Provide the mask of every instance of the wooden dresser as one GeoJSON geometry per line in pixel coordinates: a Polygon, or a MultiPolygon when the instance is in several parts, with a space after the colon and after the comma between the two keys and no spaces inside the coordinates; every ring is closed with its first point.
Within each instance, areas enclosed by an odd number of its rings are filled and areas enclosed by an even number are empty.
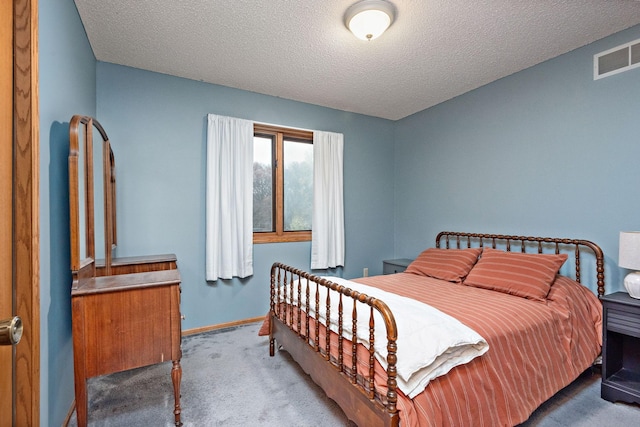
{"type": "MultiPolygon", "coordinates": [[[[181,426],[180,386],[182,371],[180,362],[181,350],[180,276],[176,256],[172,254],[121,258],[111,257],[116,245],[115,220],[115,162],[108,138],[100,124],[93,118],[75,115],[70,121],[70,153],[69,157],[72,285],[71,294],[76,411],[78,427],[86,427],[88,420],[87,379],[93,377],[164,362],[172,361],[171,374],[175,406],[173,411],[175,426],[181,426]],[[96,259],[96,239],[103,242],[103,258],[96,259]],[[94,213],[94,200],[98,193],[104,212],[94,213]],[[103,165],[98,184],[93,172],[94,164],[103,165]],[[95,229],[95,217],[98,213],[101,218],[99,230],[95,229]]],[[[159,417],[158,424],[165,424],[159,417]]]]}

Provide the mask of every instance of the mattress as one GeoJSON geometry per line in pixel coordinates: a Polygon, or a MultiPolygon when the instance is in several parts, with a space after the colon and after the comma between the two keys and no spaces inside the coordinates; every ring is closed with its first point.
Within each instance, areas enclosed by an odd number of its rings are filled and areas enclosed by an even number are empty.
{"type": "MultiPolygon", "coordinates": [[[[524,422],[537,407],[573,380],[593,363],[600,353],[602,342],[602,313],[600,301],[589,289],[566,277],[557,276],[545,301],[532,300],[500,292],[472,287],[408,273],[359,278],[354,281],[413,298],[430,305],[456,318],[482,336],[489,343],[489,349],[484,355],[453,369],[447,374],[432,380],[424,392],[410,400],[399,391],[397,404],[402,426],[511,426],[524,422]]],[[[384,379],[380,378],[375,384],[384,391],[384,379]]]]}

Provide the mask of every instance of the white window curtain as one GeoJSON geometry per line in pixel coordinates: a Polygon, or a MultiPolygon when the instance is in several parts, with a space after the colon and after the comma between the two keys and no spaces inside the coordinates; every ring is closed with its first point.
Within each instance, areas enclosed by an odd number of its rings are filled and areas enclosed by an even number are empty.
{"type": "Polygon", "coordinates": [[[338,266],[344,266],[344,217],[343,186],[343,135],[338,133],[313,131],[314,159],[314,178],[313,183],[314,189],[313,202],[312,227],[311,268],[316,269],[334,268],[338,266]]]}
{"type": "Polygon", "coordinates": [[[253,122],[246,120],[209,114],[207,132],[206,193],[206,280],[229,279],[235,276],[241,278],[253,275],[253,122]]]}

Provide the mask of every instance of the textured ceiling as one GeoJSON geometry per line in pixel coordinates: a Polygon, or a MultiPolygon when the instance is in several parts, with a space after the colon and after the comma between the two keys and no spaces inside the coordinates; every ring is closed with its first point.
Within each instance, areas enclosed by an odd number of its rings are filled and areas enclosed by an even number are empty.
{"type": "Polygon", "coordinates": [[[640,23],[640,1],[630,0],[392,0],[396,10],[396,20],[385,34],[373,41],[359,41],[344,26],[343,15],[354,0],[74,0],[97,60],[183,77],[392,120],[399,119],[634,25],[640,23]]]}

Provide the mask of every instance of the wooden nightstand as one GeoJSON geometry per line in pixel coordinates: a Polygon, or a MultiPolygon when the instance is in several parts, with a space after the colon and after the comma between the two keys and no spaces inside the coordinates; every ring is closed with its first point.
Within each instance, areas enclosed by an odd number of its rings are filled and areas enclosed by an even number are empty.
{"type": "Polygon", "coordinates": [[[399,259],[385,260],[383,262],[383,274],[391,274],[403,272],[413,260],[411,259],[401,258],[403,259],[399,259]]]}
{"type": "Polygon", "coordinates": [[[640,299],[634,299],[624,292],[618,292],[602,297],[603,309],[603,354],[601,398],[611,401],[621,401],[640,404],[640,299]]]}

